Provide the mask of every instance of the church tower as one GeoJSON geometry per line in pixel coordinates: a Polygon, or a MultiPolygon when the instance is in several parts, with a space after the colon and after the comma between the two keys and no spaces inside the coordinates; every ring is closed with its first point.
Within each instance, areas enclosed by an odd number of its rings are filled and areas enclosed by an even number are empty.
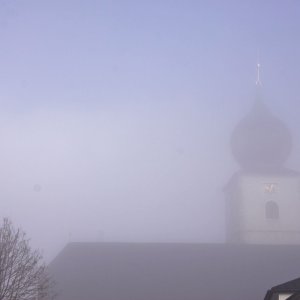
{"type": "Polygon", "coordinates": [[[276,244],[300,244],[300,177],[298,172],[288,169],[284,165],[292,149],[292,140],[290,132],[283,122],[276,117],[270,112],[261,98],[261,85],[259,77],[259,64],[258,64],[257,95],[251,111],[239,122],[232,133],[231,142],[232,154],[240,166],[240,170],[233,175],[225,190],[226,198],[227,228],[227,241],[235,243],[276,244]]]}

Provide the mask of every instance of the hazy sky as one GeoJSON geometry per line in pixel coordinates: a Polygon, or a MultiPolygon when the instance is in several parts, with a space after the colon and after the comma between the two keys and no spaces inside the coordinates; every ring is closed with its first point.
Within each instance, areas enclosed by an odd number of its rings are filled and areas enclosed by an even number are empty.
{"type": "Polygon", "coordinates": [[[229,144],[230,135],[235,125],[251,107],[255,92],[257,52],[260,57],[264,98],[270,109],[290,126],[294,139],[294,150],[288,163],[292,168],[300,170],[300,84],[300,1],[196,1],[157,0],[149,1],[53,0],[49,1],[17,0],[0,0],[0,140],[1,216],[8,216],[25,230],[31,238],[34,246],[44,249],[46,258],[52,258],[69,240],[144,241],[224,241],[224,206],[223,187],[238,168],[231,155],[229,144]]]}

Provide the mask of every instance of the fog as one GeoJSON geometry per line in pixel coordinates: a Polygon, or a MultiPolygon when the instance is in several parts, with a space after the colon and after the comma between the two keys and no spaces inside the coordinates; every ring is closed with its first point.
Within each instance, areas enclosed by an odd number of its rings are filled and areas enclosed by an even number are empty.
{"type": "Polygon", "coordinates": [[[26,231],[34,246],[43,250],[46,259],[51,260],[69,241],[184,242],[223,242],[225,238],[224,187],[232,175],[239,167],[232,156],[230,148],[230,136],[235,125],[251,109],[255,96],[256,66],[259,52],[264,100],[269,109],[290,128],[293,138],[293,151],[287,163],[290,168],[300,171],[299,90],[300,63],[299,16],[300,3],[296,1],[245,1],[158,1],[86,1],[62,0],[42,1],[0,0],[0,115],[1,217],[7,216],[26,231]]]}

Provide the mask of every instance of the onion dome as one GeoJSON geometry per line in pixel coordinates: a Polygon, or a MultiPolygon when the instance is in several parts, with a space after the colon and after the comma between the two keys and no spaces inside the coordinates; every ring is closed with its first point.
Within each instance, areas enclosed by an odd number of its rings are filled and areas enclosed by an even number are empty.
{"type": "Polygon", "coordinates": [[[231,139],[231,147],[234,157],[243,169],[259,169],[273,167],[282,167],[289,155],[292,149],[292,138],[290,132],[283,122],[274,116],[272,114],[267,108],[261,100],[257,100],[249,114],[239,122],[233,132],[231,139]]]}

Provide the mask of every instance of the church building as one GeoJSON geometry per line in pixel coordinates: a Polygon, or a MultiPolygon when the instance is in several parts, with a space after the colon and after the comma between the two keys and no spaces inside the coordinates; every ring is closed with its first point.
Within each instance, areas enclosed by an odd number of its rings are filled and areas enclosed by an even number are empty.
{"type": "MultiPolygon", "coordinates": [[[[258,94],[251,110],[237,125],[232,134],[231,143],[232,153],[239,164],[240,168],[231,178],[225,189],[227,225],[227,242],[210,244],[157,243],[69,243],[50,265],[50,273],[57,284],[58,300],[233,300],[239,299],[248,300],[264,299],[268,289],[279,284],[300,276],[300,178],[299,173],[286,167],[285,163],[292,150],[292,138],[287,126],[270,111],[260,97],[261,84],[258,77],[257,86],[258,94]]],[[[293,285],[270,289],[265,299],[270,300],[282,300],[292,296],[297,296],[293,285]]]]}
{"type": "Polygon", "coordinates": [[[284,123],[271,113],[261,98],[261,85],[258,78],[257,85],[257,97],[252,109],[237,125],[232,134],[231,143],[232,153],[240,166],[240,170],[234,174],[225,190],[227,212],[227,242],[240,243],[279,244],[300,244],[300,220],[299,216],[300,206],[300,177],[298,172],[286,168],[284,164],[292,150],[292,138],[289,130],[284,123]]]}

